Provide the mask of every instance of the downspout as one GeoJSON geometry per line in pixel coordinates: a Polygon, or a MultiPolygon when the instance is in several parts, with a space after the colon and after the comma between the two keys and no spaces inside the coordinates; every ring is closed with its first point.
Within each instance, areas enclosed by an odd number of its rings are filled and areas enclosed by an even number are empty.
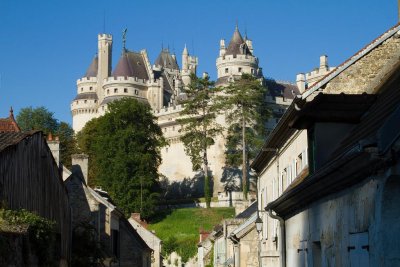
{"type": "MultiPolygon", "coordinates": [[[[286,267],[286,245],[285,226],[285,222],[283,218],[273,214],[272,209],[268,209],[268,214],[271,218],[276,219],[280,222],[280,240],[281,238],[280,245],[280,257],[281,261],[280,267],[286,267]]],[[[278,241],[279,243],[279,238],[278,241]]]]}

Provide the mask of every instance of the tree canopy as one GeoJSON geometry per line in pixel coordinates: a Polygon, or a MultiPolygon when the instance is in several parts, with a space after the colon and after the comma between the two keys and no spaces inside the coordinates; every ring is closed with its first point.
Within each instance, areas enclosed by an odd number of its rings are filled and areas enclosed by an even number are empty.
{"type": "Polygon", "coordinates": [[[214,139],[218,134],[222,132],[222,128],[216,121],[219,106],[215,104],[214,100],[219,88],[214,88],[214,83],[210,81],[208,76],[200,78],[192,74],[191,77],[191,82],[188,87],[183,90],[186,94],[187,100],[183,101],[184,107],[180,114],[183,118],[179,119],[179,121],[182,126],[181,132],[182,132],[181,140],[184,145],[186,154],[190,157],[194,171],[202,170],[205,177],[205,184],[204,188],[207,207],[209,207],[211,199],[210,179],[208,169],[208,163],[207,148],[214,144],[214,139]]]}
{"type": "Polygon", "coordinates": [[[266,88],[262,85],[261,81],[248,74],[242,74],[241,78],[232,83],[224,89],[224,94],[220,95],[218,100],[227,112],[226,117],[226,121],[228,125],[226,149],[226,162],[229,167],[242,167],[242,186],[244,195],[247,200],[248,185],[249,161],[254,158],[256,154],[263,144],[265,137],[265,123],[270,114],[265,101],[266,88]]]}
{"type": "Polygon", "coordinates": [[[22,131],[38,130],[42,131],[46,134],[52,133],[54,135],[59,137],[60,143],[60,162],[68,168],[71,166],[71,155],[76,153],[76,141],[74,137],[74,132],[70,125],[65,122],[61,122],[54,117],[54,113],[50,111],[46,108],[42,106],[36,108],[30,107],[22,108],[18,114],[16,118],[17,123],[22,131]]]}
{"type": "Polygon", "coordinates": [[[133,212],[140,212],[145,219],[155,212],[155,205],[158,198],[158,167],[161,162],[160,150],[166,143],[161,130],[157,124],[149,106],[132,98],[124,98],[109,104],[107,112],[104,116],[90,120],[77,136],[80,149],[90,156],[89,173],[90,183],[100,186],[107,191],[119,207],[128,215],[133,212]]]}

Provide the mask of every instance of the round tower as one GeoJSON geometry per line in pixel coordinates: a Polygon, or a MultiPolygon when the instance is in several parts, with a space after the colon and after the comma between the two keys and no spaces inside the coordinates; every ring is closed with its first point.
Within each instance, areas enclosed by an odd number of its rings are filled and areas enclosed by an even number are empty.
{"type": "Polygon", "coordinates": [[[88,121],[96,117],[97,117],[98,96],[96,92],[98,79],[97,80],[98,64],[98,56],[96,55],[91,64],[87,70],[83,78],[77,80],[77,95],[71,104],[71,108],[73,123],[73,130],[76,132],[80,131],[88,121]]]}
{"type": "Polygon", "coordinates": [[[147,102],[147,84],[149,80],[149,76],[146,65],[146,60],[143,53],[132,52],[125,49],[123,49],[120,59],[111,76],[104,80],[102,88],[103,99],[99,105],[99,114],[102,115],[107,109],[107,104],[113,101],[126,97],[132,97],[138,99],[136,100],[147,102]]]}
{"type": "Polygon", "coordinates": [[[241,35],[237,26],[236,26],[235,30],[227,48],[225,45],[225,40],[222,39],[220,42],[220,51],[219,56],[216,61],[217,73],[217,85],[222,85],[227,84],[230,80],[240,76],[244,73],[252,74],[256,77],[262,77],[261,70],[258,65],[258,58],[254,56],[253,52],[253,48],[252,41],[248,39],[244,39],[241,35]]]}

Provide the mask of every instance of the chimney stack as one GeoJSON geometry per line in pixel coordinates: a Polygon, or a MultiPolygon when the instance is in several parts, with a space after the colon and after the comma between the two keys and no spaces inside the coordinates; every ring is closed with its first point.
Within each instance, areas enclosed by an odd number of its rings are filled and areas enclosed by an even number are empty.
{"type": "Polygon", "coordinates": [[[320,69],[323,69],[328,70],[328,56],[324,55],[323,55],[321,56],[320,57],[320,69]]]}
{"type": "Polygon", "coordinates": [[[299,73],[298,75],[297,73],[296,79],[296,83],[298,88],[301,94],[302,93],[305,91],[306,87],[306,77],[304,73],[299,73]]]}
{"type": "Polygon", "coordinates": [[[53,138],[53,137],[50,131],[47,137],[47,143],[50,149],[54,159],[57,165],[58,166],[59,166],[60,160],[60,142],[58,138],[58,137],[53,138]]]}
{"type": "Polygon", "coordinates": [[[72,173],[79,176],[84,179],[84,180],[87,186],[88,182],[88,160],[89,156],[85,154],[73,154],[72,156],[71,154],[72,162],[72,173]]]}

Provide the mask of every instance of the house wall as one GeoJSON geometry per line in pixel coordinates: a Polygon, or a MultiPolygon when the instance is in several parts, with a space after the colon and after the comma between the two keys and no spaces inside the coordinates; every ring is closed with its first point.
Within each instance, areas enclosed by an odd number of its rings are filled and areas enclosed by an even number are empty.
{"type": "Polygon", "coordinates": [[[400,189],[399,176],[389,175],[387,173],[380,176],[369,177],[362,183],[322,199],[308,206],[285,222],[286,234],[287,266],[361,266],[400,266],[400,243],[398,239],[400,234],[399,219],[400,211],[396,206],[400,198],[398,193],[400,189]]]}
{"type": "Polygon", "coordinates": [[[261,256],[263,264],[267,266],[279,266],[279,243],[281,239],[280,234],[279,221],[270,217],[269,216],[265,209],[268,203],[273,201],[278,198],[301,172],[307,171],[308,167],[308,159],[307,150],[308,146],[307,135],[307,130],[295,132],[293,136],[290,137],[286,143],[278,153],[276,158],[271,161],[260,175],[259,181],[258,200],[259,205],[258,210],[260,210],[260,216],[263,222],[262,238],[261,243],[261,256]],[[298,156],[301,155],[301,160],[298,156]]]}
{"type": "MultiPolygon", "coordinates": [[[[243,237],[240,240],[240,246],[239,244],[240,253],[240,267],[259,267],[258,256],[258,251],[259,247],[258,242],[259,241],[257,232],[255,228],[253,226],[253,229],[243,237]]],[[[239,266],[235,266],[235,267],[239,267],[239,266]]]]}
{"type": "Polygon", "coordinates": [[[61,259],[68,261],[70,258],[70,251],[71,241],[70,237],[71,225],[71,215],[68,197],[66,189],[63,184],[61,174],[49,148],[46,142],[42,132],[36,132],[16,144],[3,149],[0,153],[0,200],[10,209],[25,209],[35,213],[42,217],[56,222],[56,230],[61,236],[61,259]]]}

